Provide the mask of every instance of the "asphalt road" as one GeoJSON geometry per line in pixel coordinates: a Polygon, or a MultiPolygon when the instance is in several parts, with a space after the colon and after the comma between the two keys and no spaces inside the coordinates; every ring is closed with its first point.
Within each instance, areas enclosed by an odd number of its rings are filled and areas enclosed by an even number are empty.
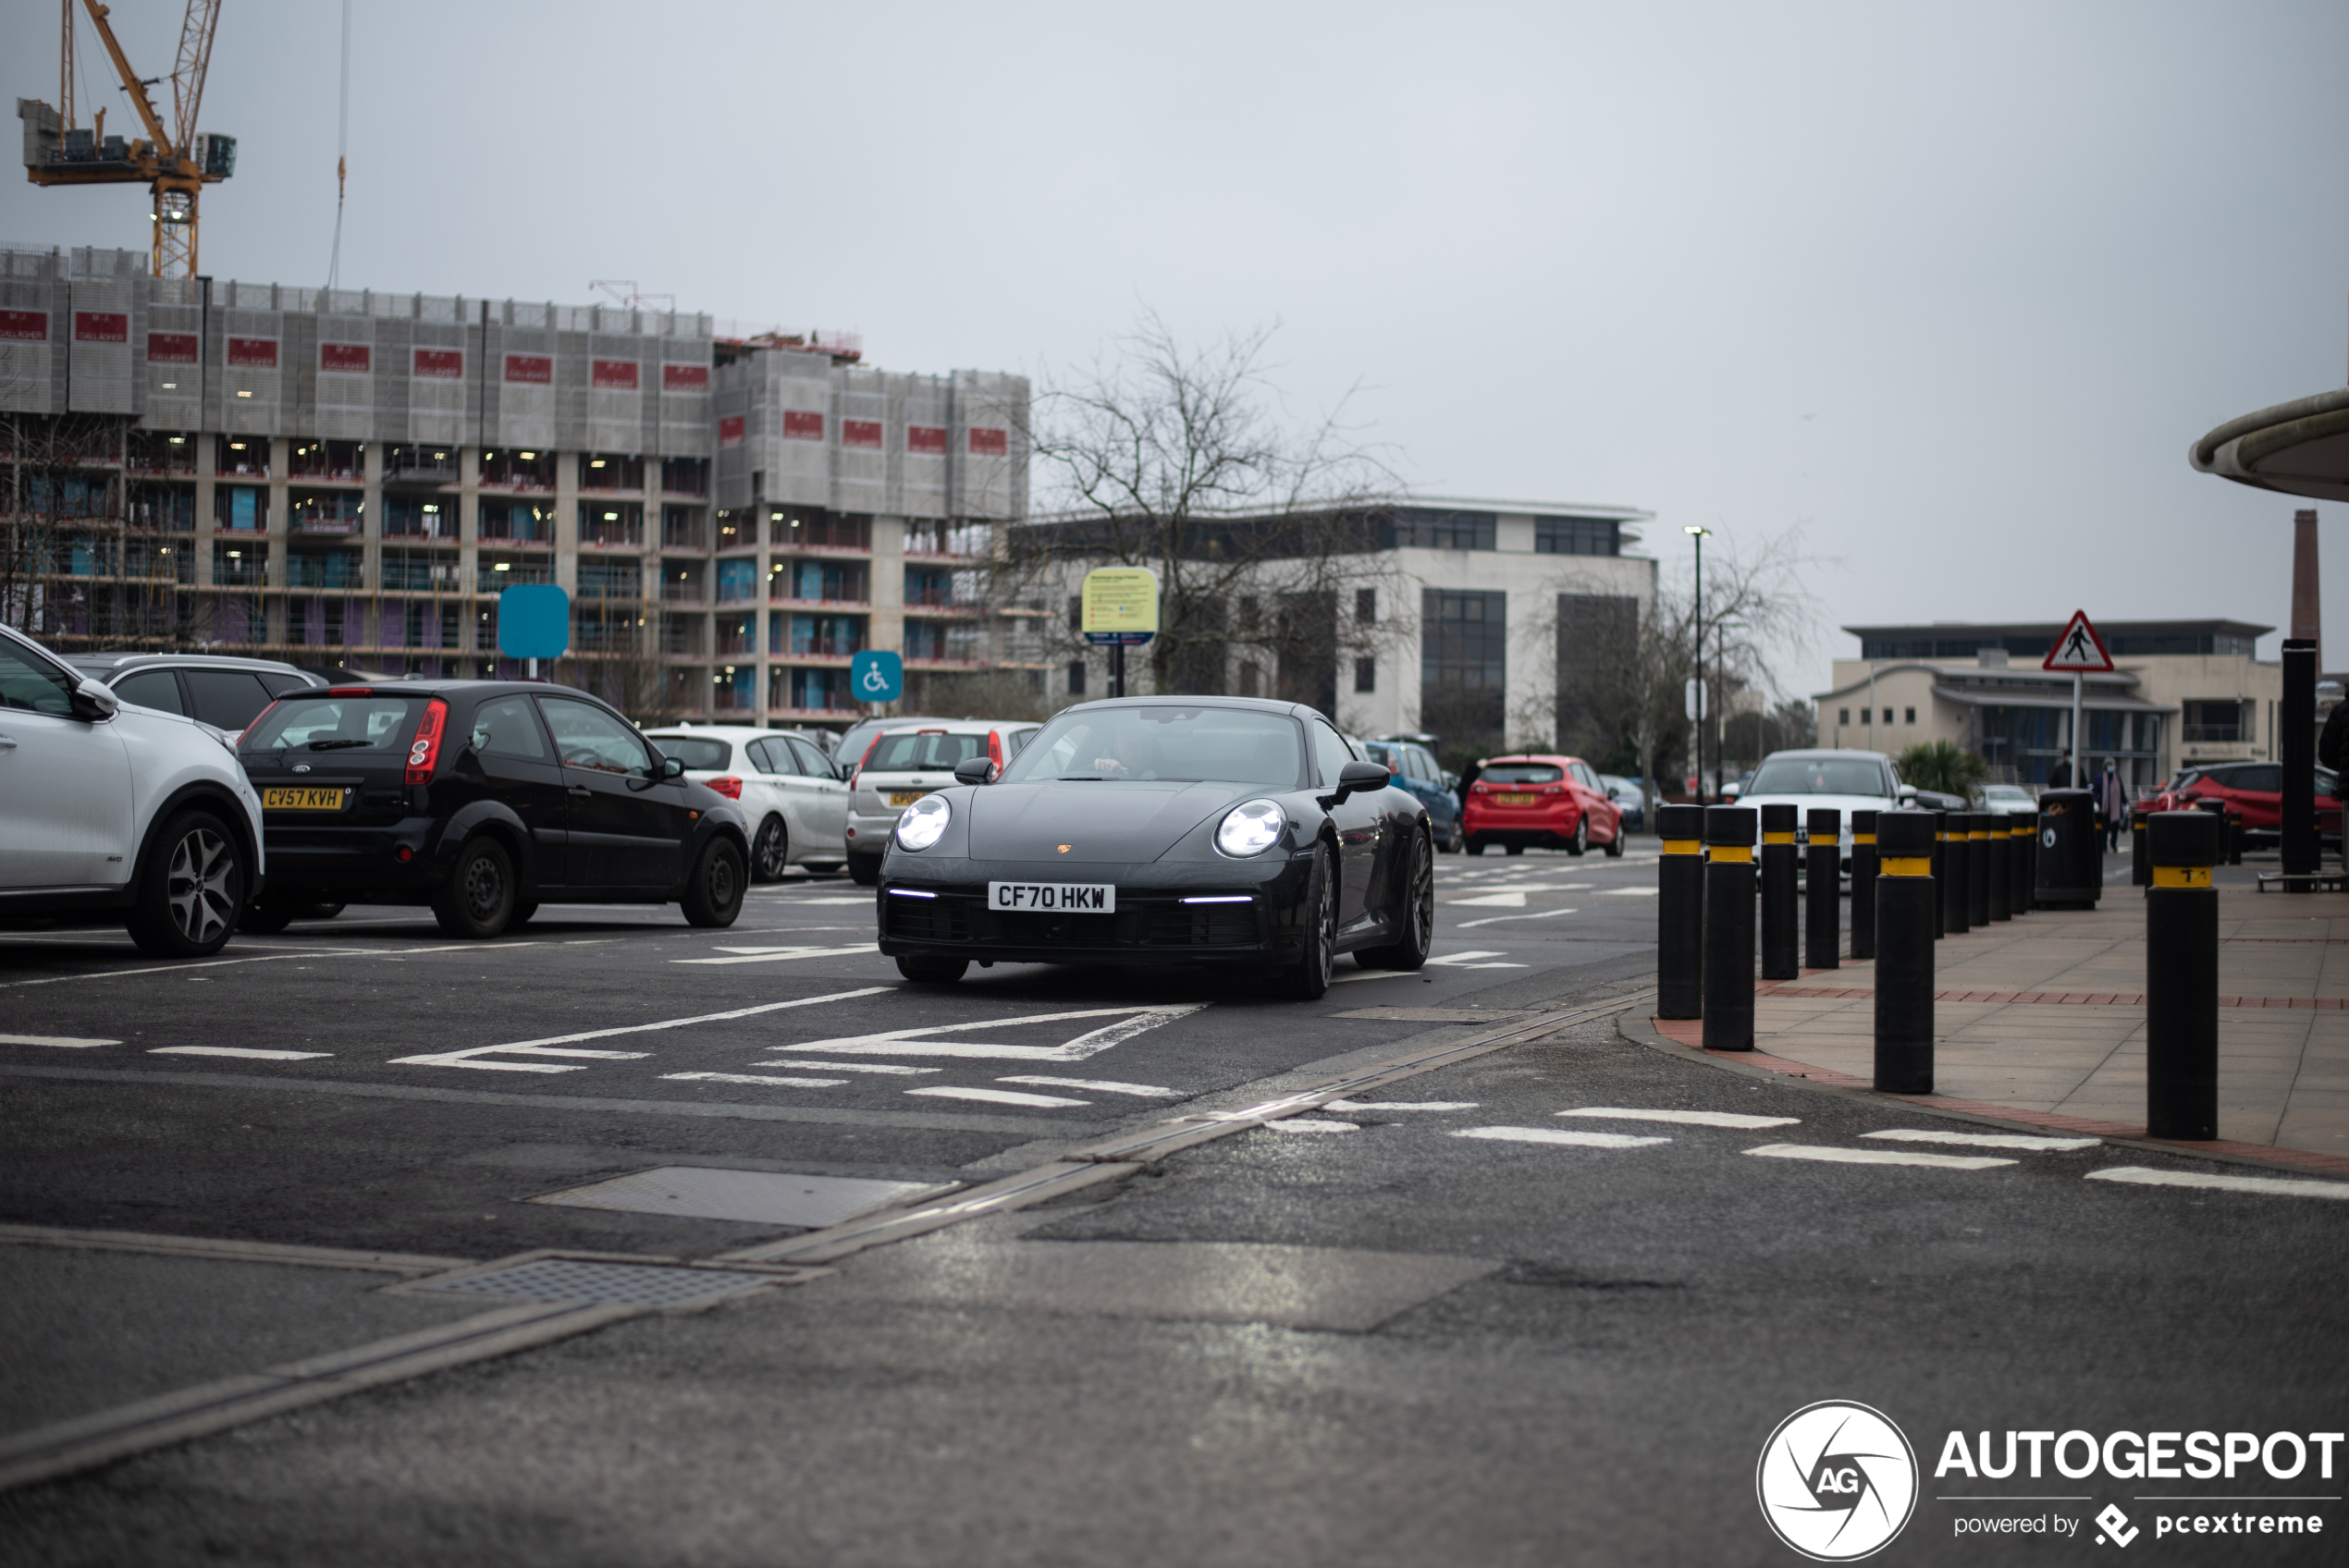
{"type": "MultiPolygon", "coordinates": [[[[1892,1418],[1915,1453],[1915,1499],[1883,1562],[2006,1561],[2100,1551],[2096,1513],[2114,1504],[2132,1550],[2183,1560],[2337,1561],[2343,1449],[2286,1478],[2240,1463],[2230,1479],[1938,1475],[1949,1434],[2227,1432],[2319,1434],[2344,1427],[2347,1203],[2224,1183],[2269,1173],[2128,1149],[1968,1144],[2001,1130],[1728,1069],[1642,1038],[1637,1005],[1186,1150],[1045,1203],[873,1247],[705,1309],[609,1322],[498,1358],[442,1366],[0,1493],[0,1562],[1076,1563],[1797,1562],[1756,1503],[1756,1465],[1779,1422],[1815,1401],[1857,1401],[1892,1418]],[[2181,1539],[2161,1519],[2223,1512],[2318,1519],[2318,1536],[2181,1539]]],[[[1653,966],[1654,857],[1535,854],[1441,860],[1436,960],[1417,976],[1351,968],[1321,1003],[1285,1003],[1228,978],[1003,966],[950,989],[907,987],[870,948],[870,896],[833,879],[758,890],[732,931],[691,931],[674,912],[548,908],[522,936],[459,945],[408,912],[375,910],[235,944],[210,965],[156,965],[105,932],[0,937],[0,1222],[50,1231],[0,1249],[0,1449],[179,1391],[361,1347],[442,1340],[501,1303],[437,1287],[437,1269],[540,1251],[707,1261],[1051,1162],[1069,1149],[1178,1116],[1207,1116],[1485,1034],[1538,1008],[1635,997],[1653,966]],[[102,1231],[244,1245],[245,1256],[105,1241],[102,1231]]],[[[1900,1477],[1813,1446],[1797,1463],[1850,1547],[1900,1495],[1900,1477]]]]}

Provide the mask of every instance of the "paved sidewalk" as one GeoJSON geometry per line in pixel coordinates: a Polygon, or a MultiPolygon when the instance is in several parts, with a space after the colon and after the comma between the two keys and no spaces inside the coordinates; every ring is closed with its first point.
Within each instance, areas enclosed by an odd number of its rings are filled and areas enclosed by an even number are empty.
{"type": "MultiPolygon", "coordinates": [[[[2023,1120],[2145,1136],[2145,951],[2142,892],[2123,881],[2109,887],[2095,912],[2041,911],[1937,942],[1936,1101],[2017,1112],[2023,1120]]],[[[2234,1152],[2349,1170],[2349,894],[2258,894],[2253,867],[2221,868],[2216,879],[2220,889],[2220,1144],[2234,1152]]],[[[1830,1081],[1868,1083],[1873,1068],[1874,963],[1846,962],[1842,967],[1757,987],[1755,1051],[1741,1060],[1830,1081]]],[[[1702,1025],[1657,1020],[1658,1032],[1685,1045],[1699,1044],[1702,1025]]]]}

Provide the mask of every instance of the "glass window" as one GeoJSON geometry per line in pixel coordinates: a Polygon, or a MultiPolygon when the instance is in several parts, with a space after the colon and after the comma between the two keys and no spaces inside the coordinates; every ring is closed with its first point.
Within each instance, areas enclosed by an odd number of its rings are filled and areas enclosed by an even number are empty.
{"type": "Polygon", "coordinates": [[[1325,786],[1334,785],[1347,763],[1358,759],[1345,740],[1324,723],[1313,720],[1309,726],[1316,767],[1321,782],[1325,786]]]}
{"type": "Polygon", "coordinates": [[[723,740],[670,735],[655,735],[650,738],[664,756],[680,760],[691,771],[725,772],[733,766],[732,743],[723,740]]]}
{"type": "Polygon", "coordinates": [[[1443,771],[1432,755],[1423,747],[1407,746],[1403,749],[1406,759],[1406,773],[1413,778],[1430,782],[1440,782],[1443,771]]]}
{"type": "Polygon", "coordinates": [[[1576,779],[1587,788],[1604,792],[1586,765],[1578,761],[1570,764],[1570,770],[1576,779]]]}
{"type": "Polygon", "coordinates": [[[1881,797],[1889,793],[1880,766],[1873,763],[1849,759],[1781,757],[1765,762],[1745,792],[1749,796],[1771,794],[1828,794],[1881,797]]]}
{"type": "MultiPolygon", "coordinates": [[[[1302,756],[1297,723],[1285,716],[1222,707],[1155,705],[1071,710],[1043,727],[1005,769],[1006,783],[1057,780],[1167,779],[1260,784],[1285,790],[1299,788],[1302,756]]],[[[1330,741],[1343,752],[1343,742],[1329,731],[1330,741]]]]}
{"type": "Polygon", "coordinates": [[[959,762],[986,752],[985,735],[930,732],[910,732],[883,735],[865,766],[876,772],[951,772],[959,762]]]}
{"type": "Polygon", "coordinates": [[[806,777],[823,778],[834,777],[834,771],[830,762],[815,745],[791,737],[786,742],[796,763],[796,766],[778,768],[778,771],[794,773],[806,777]]]}
{"type": "Polygon", "coordinates": [[[1503,763],[1487,766],[1477,776],[1480,782],[1494,785],[1549,784],[1560,782],[1564,777],[1563,769],[1554,765],[1531,763],[1503,763]]]}
{"type": "Polygon", "coordinates": [[[187,709],[176,677],[167,669],[143,671],[126,678],[112,689],[122,702],[172,714],[186,715],[187,709]]]}
{"type": "Polygon", "coordinates": [[[185,670],[198,719],[225,730],[241,730],[274,699],[255,676],[242,670],[185,670]]]}
{"type": "Polygon", "coordinates": [[[527,697],[513,696],[485,703],[474,714],[470,743],[474,751],[487,754],[540,760],[548,756],[545,742],[527,697]]]}
{"type": "Polygon", "coordinates": [[[239,745],[241,752],[298,750],[315,751],[357,750],[385,751],[404,749],[415,730],[414,718],[422,700],[392,695],[334,697],[324,695],[288,698],[269,712],[263,722],[246,730],[239,745]]]}
{"type": "Polygon", "coordinates": [[[647,770],[651,763],[643,740],[627,723],[600,708],[572,699],[540,698],[540,707],[555,738],[558,753],[567,766],[605,772],[626,774],[647,770]]]}
{"type": "Polygon", "coordinates": [[[60,671],[5,641],[0,641],[0,706],[69,717],[71,684],[60,671]]]}

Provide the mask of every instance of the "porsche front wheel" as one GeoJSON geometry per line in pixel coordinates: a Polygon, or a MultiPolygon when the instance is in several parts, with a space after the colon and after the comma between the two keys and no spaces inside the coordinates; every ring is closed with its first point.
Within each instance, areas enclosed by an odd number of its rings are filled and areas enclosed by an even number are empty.
{"type": "Polygon", "coordinates": [[[1280,989],[1292,998],[1310,1001],[1319,999],[1330,986],[1335,958],[1336,926],[1335,900],[1327,846],[1314,845],[1300,921],[1302,948],[1297,959],[1280,974],[1280,989]]]}

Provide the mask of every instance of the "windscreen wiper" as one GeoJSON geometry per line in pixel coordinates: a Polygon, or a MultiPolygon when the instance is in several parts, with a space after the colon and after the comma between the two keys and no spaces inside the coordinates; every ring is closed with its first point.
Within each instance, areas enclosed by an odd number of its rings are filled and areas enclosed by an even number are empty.
{"type": "Polygon", "coordinates": [[[331,739],[321,741],[314,741],[307,743],[307,749],[314,751],[370,746],[375,742],[363,739],[331,739]]]}

